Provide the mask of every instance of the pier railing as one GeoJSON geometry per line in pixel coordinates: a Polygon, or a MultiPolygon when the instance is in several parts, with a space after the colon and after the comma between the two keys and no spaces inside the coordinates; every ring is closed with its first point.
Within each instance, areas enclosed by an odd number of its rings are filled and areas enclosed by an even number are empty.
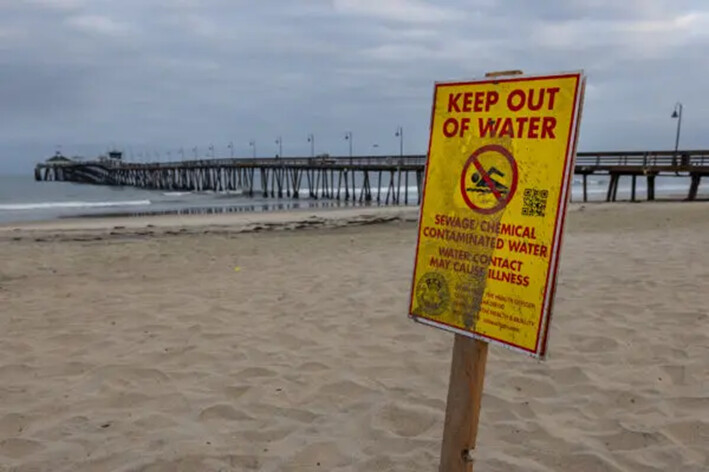
{"type": "Polygon", "coordinates": [[[359,156],[347,157],[343,156],[321,157],[264,158],[248,158],[196,159],[159,162],[149,162],[145,163],[120,161],[109,164],[115,167],[128,168],[132,167],[137,168],[154,167],[161,168],[177,166],[190,168],[205,167],[267,167],[271,168],[278,167],[354,167],[358,168],[367,167],[395,166],[406,167],[424,167],[426,160],[426,155],[406,155],[402,156],[359,156]]]}
{"type": "MultiPolygon", "coordinates": [[[[618,167],[660,168],[678,168],[709,166],[709,150],[683,150],[679,151],[644,151],[622,152],[592,152],[578,153],[576,159],[576,168],[583,167],[590,171],[598,171],[602,169],[618,167]]],[[[583,172],[579,168],[578,173],[583,172]]]]}

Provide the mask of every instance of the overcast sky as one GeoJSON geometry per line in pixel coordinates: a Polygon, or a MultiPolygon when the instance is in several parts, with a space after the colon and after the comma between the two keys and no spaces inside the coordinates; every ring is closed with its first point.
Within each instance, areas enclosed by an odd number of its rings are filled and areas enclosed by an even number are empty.
{"type": "Polygon", "coordinates": [[[433,81],[480,77],[485,71],[515,68],[534,73],[584,69],[589,77],[580,140],[580,150],[673,148],[676,122],[669,117],[677,100],[685,104],[681,148],[709,148],[705,124],[709,122],[709,0],[561,0],[557,1],[491,0],[0,0],[0,172],[26,171],[61,145],[64,154],[93,156],[114,145],[133,153],[176,154],[181,146],[189,156],[196,145],[202,155],[213,142],[217,156],[228,155],[231,140],[238,155],[251,155],[249,141],[254,138],[259,155],[276,155],[276,138],[282,135],[284,155],[309,155],[308,133],[315,133],[317,153],[347,154],[346,130],[353,133],[354,153],[398,153],[397,126],[404,126],[405,153],[425,153],[433,81]]]}

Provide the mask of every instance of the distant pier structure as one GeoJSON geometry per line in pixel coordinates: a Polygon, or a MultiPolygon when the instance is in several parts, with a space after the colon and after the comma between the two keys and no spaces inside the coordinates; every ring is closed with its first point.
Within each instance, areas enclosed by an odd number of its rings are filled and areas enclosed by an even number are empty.
{"type": "MultiPolygon", "coordinates": [[[[58,154],[35,167],[35,179],[39,181],[63,181],[101,185],[124,186],[171,191],[213,191],[217,192],[238,191],[245,195],[278,198],[295,198],[306,197],[389,204],[420,203],[426,160],[426,155],[333,157],[326,155],[314,157],[205,159],[142,163],[123,161],[121,152],[116,151],[94,160],[70,159],[58,154]],[[408,190],[414,186],[416,190],[412,196],[408,190]]],[[[709,177],[709,150],[585,152],[576,155],[574,173],[582,176],[583,201],[588,201],[588,175],[605,175],[609,177],[605,201],[616,201],[620,178],[631,178],[631,200],[636,201],[637,178],[646,179],[646,200],[655,200],[655,183],[658,176],[688,177],[690,182],[686,200],[696,199],[702,177],[709,177]]]]}
{"type": "Polygon", "coordinates": [[[172,191],[213,191],[217,192],[240,191],[245,195],[278,198],[297,198],[304,197],[390,204],[408,204],[420,200],[426,156],[416,155],[332,157],[325,155],[316,157],[207,159],[144,163],[125,162],[118,151],[96,160],[86,161],[71,160],[58,155],[35,167],[35,179],[39,181],[64,181],[102,185],[125,186],[172,191]],[[415,185],[417,192],[408,192],[415,185]]]}
{"type": "Polygon", "coordinates": [[[574,173],[583,177],[583,202],[588,201],[588,175],[609,175],[609,181],[605,201],[616,201],[620,178],[631,178],[630,201],[636,201],[637,195],[637,178],[646,178],[646,200],[655,200],[656,180],[657,176],[680,177],[689,178],[690,182],[686,200],[696,200],[701,178],[709,176],[709,150],[680,150],[676,151],[632,151],[610,152],[585,152],[576,154],[574,173]]]}

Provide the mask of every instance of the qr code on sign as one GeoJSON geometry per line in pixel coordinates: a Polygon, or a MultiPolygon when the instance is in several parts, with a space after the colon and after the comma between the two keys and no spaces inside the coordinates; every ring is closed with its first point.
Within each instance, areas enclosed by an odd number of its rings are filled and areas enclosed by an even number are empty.
{"type": "Polygon", "coordinates": [[[524,198],[522,214],[526,216],[545,216],[545,212],[548,198],[548,190],[542,190],[530,188],[526,188],[524,191],[524,198]]]}

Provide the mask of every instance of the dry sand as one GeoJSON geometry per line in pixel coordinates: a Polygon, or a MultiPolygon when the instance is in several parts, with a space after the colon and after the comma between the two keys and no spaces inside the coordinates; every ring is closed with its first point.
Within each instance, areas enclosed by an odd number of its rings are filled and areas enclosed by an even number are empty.
{"type": "MultiPolygon", "coordinates": [[[[97,221],[69,232],[68,223],[0,228],[0,471],[437,471],[452,341],[450,334],[416,324],[405,317],[416,230],[412,211],[366,212],[366,217],[352,218],[356,211],[260,216],[268,225],[241,219],[187,222],[174,220],[97,221]],[[369,226],[380,219],[395,221],[369,226]]],[[[709,206],[703,202],[571,206],[548,360],[542,363],[496,347],[490,351],[475,471],[708,471],[709,463],[709,206]]]]}

